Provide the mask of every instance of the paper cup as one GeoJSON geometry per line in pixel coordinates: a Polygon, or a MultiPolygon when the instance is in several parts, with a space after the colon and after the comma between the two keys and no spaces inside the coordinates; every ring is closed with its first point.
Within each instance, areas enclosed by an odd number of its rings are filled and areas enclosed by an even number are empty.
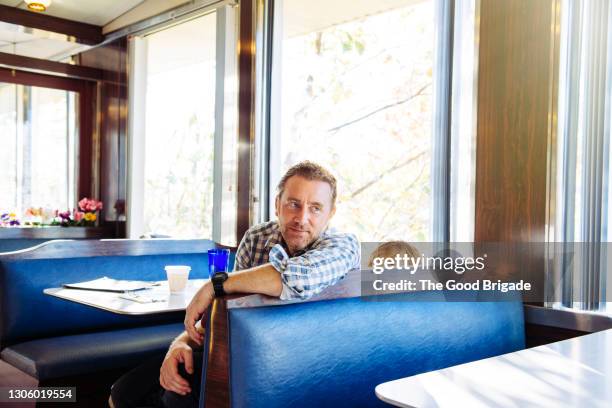
{"type": "Polygon", "coordinates": [[[182,292],[185,288],[187,283],[189,274],[191,267],[183,265],[169,265],[164,268],[167,274],[168,284],[170,293],[178,293],[182,292]]]}

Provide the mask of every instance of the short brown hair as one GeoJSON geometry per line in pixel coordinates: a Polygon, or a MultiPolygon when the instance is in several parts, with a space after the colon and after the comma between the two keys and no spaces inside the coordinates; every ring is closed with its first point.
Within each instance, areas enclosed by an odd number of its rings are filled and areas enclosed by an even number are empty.
{"type": "Polygon", "coordinates": [[[327,169],[316,163],[309,161],[303,161],[296,164],[289,168],[280,181],[277,187],[278,197],[281,197],[288,179],[294,176],[299,176],[311,181],[316,180],[325,182],[330,185],[332,192],[332,205],[334,205],[337,197],[337,184],[336,179],[327,169]]]}

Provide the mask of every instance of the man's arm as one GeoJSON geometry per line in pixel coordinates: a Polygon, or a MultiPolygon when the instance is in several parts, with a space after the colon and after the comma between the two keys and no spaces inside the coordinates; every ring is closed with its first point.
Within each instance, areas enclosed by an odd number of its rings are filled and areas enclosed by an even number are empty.
{"type": "MultiPolygon", "coordinates": [[[[270,263],[236,272],[230,274],[223,285],[225,293],[251,293],[262,294],[283,299],[302,298],[308,298],[314,295],[343,278],[349,270],[360,266],[360,248],[357,240],[352,234],[337,234],[323,239],[313,248],[301,256],[290,258],[284,250],[281,245],[276,245],[270,252],[270,263]]],[[[185,320],[185,327],[191,339],[199,345],[203,343],[203,335],[195,330],[195,325],[215,298],[212,284],[208,282],[198,291],[187,308],[185,320]]]]}
{"type": "MultiPolygon", "coordinates": [[[[225,292],[229,294],[234,293],[251,293],[262,294],[275,297],[279,297],[283,288],[281,277],[278,271],[270,264],[265,264],[260,266],[231,273],[223,285],[225,292]]],[[[214,298],[214,290],[211,282],[207,282],[195,295],[186,310],[185,325],[186,330],[190,338],[197,344],[201,346],[203,342],[203,334],[197,331],[195,324],[201,317],[212,302],[214,298]]]]}
{"type": "MultiPolygon", "coordinates": [[[[164,389],[184,395],[190,392],[189,383],[179,375],[178,368],[180,364],[184,364],[187,372],[191,374],[193,371],[193,349],[199,348],[202,342],[199,344],[192,340],[188,332],[186,330],[176,338],[172,342],[160,369],[160,383],[164,389]]],[[[249,232],[247,232],[240,243],[235,258],[235,270],[239,270],[246,269],[251,262],[251,256],[253,243],[249,232]]],[[[203,339],[203,335],[204,331],[199,320],[195,326],[197,331],[200,335],[199,339],[203,339]]],[[[208,293],[203,287],[200,291],[208,293]]]]}
{"type": "MultiPolygon", "coordinates": [[[[185,395],[191,391],[188,381],[181,377],[178,371],[179,364],[185,364],[185,369],[189,374],[193,374],[193,349],[197,348],[197,344],[191,340],[187,332],[185,331],[176,338],[172,342],[161,366],[159,380],[160,384],[164,389],[175,392],[181,395],[185,395]]],[[[197,332],[204,332],[199,321],[196,326],[197,332]]]]}
{"type": "MultiPolygon", "coordinates": [[[[163,388],[185,395],[190,392],[189,383],[178,374],[178,364],[184,364],[187,372],[193,374],[193,349],[203,345],[204,331],[199,320],[214,298],[214,290],[211,282],[207,282],[196,294],[187,308],[185,322],[186,331],[182,333],[173,341],[170,347],[160,370],[160,383],[163,388]]],[[[234,293],[258,293],[278,297],[282,290],[282,282],[278,271],[268,263],[260,266],[232,273],[224,283],[224,291],[229,294],[234,293]]]]}

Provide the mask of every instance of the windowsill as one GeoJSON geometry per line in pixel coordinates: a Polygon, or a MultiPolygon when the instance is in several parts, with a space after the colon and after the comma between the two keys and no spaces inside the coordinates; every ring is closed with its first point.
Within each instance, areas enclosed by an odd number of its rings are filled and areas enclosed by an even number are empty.
{"type": "Polygon", "coordinates": [[[114,227],[72,227],[50,226],[44,226],[42,227],[4,227],[0,228],[0,239],[82,239],[111,238],[115,237],[114,227]]]}
{"type": "Polygon", "coordinates": [[[542,307],[539,306],[525,305],[525,319],[526,323],[563,328],[591,333],[612,328],[612,317],[604,312],[588,312],[566,308],[562,309],[542,307]]]}

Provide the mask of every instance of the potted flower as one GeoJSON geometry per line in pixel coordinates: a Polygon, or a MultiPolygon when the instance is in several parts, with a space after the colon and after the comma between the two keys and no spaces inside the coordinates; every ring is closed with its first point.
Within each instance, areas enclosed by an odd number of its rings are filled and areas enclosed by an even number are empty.
{"type": "Polygon", "coordinates": [[[94,226],[97,220],[97,212],[103,209],[103,203],[94,199],[84,198],[78,202],[78,206],[80,211],[75,211],[75,218],[79,212],[82,214],[78,214],[81,224],[87,226],[94,226]]]}
{"type": "Polygon", "coordinates": [[[78,203],[78,209],[68,210],[61,212],[57,211],[57,224],[64,226],[95,226],[98,218],[97,213],[99,211],[103,208],[102,202],[94,199],[86,198],[81,199],[78,203]]]}
{"type": "Polygon", "coordinates": [[[20,222],[17,218],[16,214],[14,213],[4,213],[0,214],[0,226],[3,227],[15,227],[20,226],[20,222]]]}

